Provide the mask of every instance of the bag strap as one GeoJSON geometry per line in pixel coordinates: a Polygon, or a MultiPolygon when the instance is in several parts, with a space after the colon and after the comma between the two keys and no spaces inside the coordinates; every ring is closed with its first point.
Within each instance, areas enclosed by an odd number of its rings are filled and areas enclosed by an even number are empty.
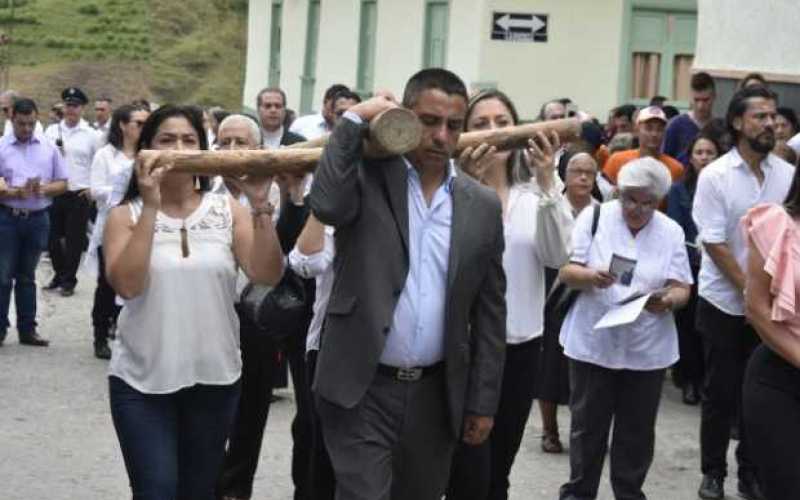
{"type": "MultiPolygon", "coordinates": [[[[593,216],[591,230],[592,241],[597,231],[599,223],[599,219],[601,210],[601,203],[597,203],[593,205],[593,216]]],[[[550,299],[550,298],[561,285],[560,279],[557,276],[546,296],[546,301],[550,299]]]]}

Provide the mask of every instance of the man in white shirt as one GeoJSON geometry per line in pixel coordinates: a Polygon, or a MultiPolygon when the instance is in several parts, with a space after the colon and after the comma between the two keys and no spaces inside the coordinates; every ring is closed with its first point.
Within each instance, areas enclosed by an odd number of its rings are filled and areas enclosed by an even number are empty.
{"type": "Polygon", "coordinates": [[[94,108],[95,114],[95,122],[91,125],[99,132],[107,136],[110,125],[110,121],[112,110],[112,99],[108,97],[100,97],[95,102],[94,108]]]}
{"type": "Polygon", "coordinates": [[[73,295],[77,280],[76,276],[82,253],[88,245],[87,226],[91,211],[90,182],[90,167],[99,142],[98,134],[82,117],[82,111],[88,100],[84,92],[75,87],[69,87],[62,92],[61,96],[64,103],[64,118],[61,122],[48,126],[44,135],[59,148],[67,163],[68,175],[68,191],[55,198],[50,210],[51,227],[50,231],[49,252],[55,273],[54,277],[45,289],[50,290],[61,289],[61,295],[67,297],[73,295]]]}
{"type": "Polygon", "coordinates": [[[800,154],[800,133],[798,133],[790,139],[787,143],[787,145],[793,149],[799,156],[800,154]]]}
{"type": "MultiPolygon", "coordinates": [[[[749,356],[760,341],[744,316],[744,296],[747,243],[739,225],[742,216],[754,205],[767,202],[782,203],[786,197],[794,175],[794,167],[770,153],[775,143],[774,127],[777,101],[776,95],[762,86],[742,88],[732,99],[727,114],[728,127],[734,134],[735,148],[703,169],[698,180],[692,213],[699,232],[703,255],[699,276],[699,298],[696,315],[697,327],[703,338],[707,372],[705,381],[701,428],[701,459],[703,478],[698,494],[703,499],[724,499],[723,481],[727,471],[726,458],[732,420],[737,416],[741,417],[740,406],[743,375],[749,356]]],[[[755,468],[749,456],[744,428],[739,424],[740,441],[736,452],[739,478],[738,489],[741,496],[748,499],[762,499],[755,468]]]]}
{"type": "Polygon", "coordinates": [[[335,124],[335,116],[333,108],[336,95],[343,91],[350,91],[347,86],[340,84],[334,84],[327,89],[324,95],[322,109],[319,113],[303,116],[295,120],[290,127],[290,131],[303,136],[308,140],[312,140],[317,138],[330,132],[335,124]]]}

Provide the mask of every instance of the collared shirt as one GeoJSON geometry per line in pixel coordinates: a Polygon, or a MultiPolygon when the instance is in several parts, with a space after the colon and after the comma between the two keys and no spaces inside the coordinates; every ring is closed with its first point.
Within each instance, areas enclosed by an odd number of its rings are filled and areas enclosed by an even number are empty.
{"type": "Polygon", "coordinates": [[[315,278],[315,301],[313,305],[313,316],[308,331],[306,342],[306,352],[319,349],[321,331],[334,280],[333,262],[335,253],[334,227],[325,225],[324,232],[324,242],[323,249],[319,252],[308,255],[301,253],[297,246],[289,253],[289,265],[293,271],[303,278],[307,279],[315,278]]]}
{"type": "Polygon", "coordinates": [[[312,140],[329,133],[331,129],[321,113],[298,117],[291,125],[289,130],[306,138],[306,140],[312,140]]]}
{"type": "Polygon", "coordinates": [[[398,301],[380,362],[395,367],[407,367],[430,366],[442,360],[444,355],[444,334],[447,287],[447,277],[453,207],[452,198],[452,181],[456,174],[455,168],[451,160],[446,179],[436,190],[429,206],[425,199],[419,174],[410,162],[404,158],[407,167],[409,231],[409,269],[406,282],[398,301]]]}
{"type": "Polygon", "coordinates": [[[279,129],[274,132],[270,132],[266,130],[262,129],[262,135],[263,137],[262,146],[269,149],[278,149],[281,145],[281,140],[284,133],[284,128],[282,125],[279,129]]]}
{"type": "Polygon", "coordinates": [[[506,299],[507,305],[507,344],[519,344],[541,336],[543,332],[543,316],[545,301],[545,267],[558,268],[566,264],[569,254],[569,243],[572,226],[572,217],[566,201],[556,185],[550,193],[543,193],[535,183],[515,184],[510,190],[507,210],[504,216],[504,229],[505,249],[503,255],[503,266],[507,281],[506,299]]]}
{"type": "Polygon", "coordinates": [[[68,187],[69,191],[79,191],[90,187],[90,169],[94,155],[98,148],[99,138],[97,133],[85,120],[81,119],[78,124],[73,127],[67,126],[65,121],[49,126],[44,134],[52,143],[57,145],[56,141],[61,140],[63,144],[62,151],[66,161],[69,176],[68,187]]]}
{"type": "MultiPolygon", "coordinates": [[[[757,178],[735,148],[705,167],[699,175],[691,214],[699,232],[698,241],[705,243],[726,243],[743,271],[747,267],[747,242],[739,224],[741,219],[751,207],[761,203],[782,203],[786,197],[794,176],[794,167],[773,154],[769,154],[760,164],[764,177],[763,184],[759,185],[757,178]]],[[[744,316],[743,294],[721,271],[703,248],[699,278],[698,294],[728,315],[744,316]]]]}
{"type": "Polygon", "coordinates": [[[650,221],[634,236],[624,220],[620,202],[615,200],[602,205],[596,233],[592,238],[591,231],[594,210],[583,210],[578,217],[572,235],[573,252],[570,260],[594,269],[608,270],[614,254],[636,261],[630,285],[625,286],[618,282],[606,289],[593,288],[581,292],[566,317],[560,333],[560,340],[568,357],[612,369],[651,370],[665,368],[678,360],[678,338],[672,313],[654,314],[644,310],[633,323],[617,327],[594,330],[594,326],[611,307],[637,292],[651,292],[664,286],[669,279],[689,284],[693,281],[685,246],[683,232],[679,225],[660,212],[655,211],[650,221]]]}
{"type": "Polygon", "coordinates": [[[798,133],[791,138],[787,141],[787,145],[793,149],[799,156],[800,154],[800,133],[798,133]]]}
{"type": "MultiPolygon", "coordinates": [[[[0,175],[10,187],[23,187],[29,179],[38,177],[42,185],[58,180],[67,180],[67,168],[63,158],[57,149],[41,137],[35,134],[26,142],[20,142],[13,132],[0,139],[0,175]]],[[[11,198],[2,200],[2,204],[14,208],[30,210],[39,210],[48,207],[51,203],[51,198],[42,196],[26,198],[11,198]]]]}

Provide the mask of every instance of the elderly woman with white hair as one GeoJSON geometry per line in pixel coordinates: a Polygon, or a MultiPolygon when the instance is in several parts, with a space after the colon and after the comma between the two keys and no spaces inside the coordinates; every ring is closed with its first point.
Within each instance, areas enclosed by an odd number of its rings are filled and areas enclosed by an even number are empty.
{"type": "Polygon", "coordinates": [[[571,393],[570,480],[561,487],[560,500],[588,499],[596,497],[613,421],[610,451],[612,488],[616,499],[645,499],[642,487],[654,454],[655,424],[665,370],[678,359],[678,339],[672,311],[685,305],[688,300],[692,278],[682,228],[657,209],[671,186],[670,173],[663,164],[652,158],[642,158],[625,165],[618,175],[619,198],[603,204],[596,219],[592,210],[584,210],[577,219],[572,235],[573,249],[570,262],[560,270],[560,279],[573,288],[581,290],[563,323],[560,339],[569,360],[571,393]],[[624,304],[632,311],[613,322],[600,324],[624,304]],[[628,300],[639,295],[644,297],[632,302],[628,300]]]}

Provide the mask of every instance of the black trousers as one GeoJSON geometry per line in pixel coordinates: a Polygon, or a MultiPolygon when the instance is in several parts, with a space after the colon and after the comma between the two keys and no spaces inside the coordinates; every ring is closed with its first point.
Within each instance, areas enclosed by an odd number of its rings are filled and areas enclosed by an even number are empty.
{"type": "MultiPolygon", "coordinates": [[[[308,500],[335,500],[335,478],[329,454],[325,446],[319,414],[314,403],[311,414],[312,422],[312,446],[308,482],[308,500]]],[[[312,350],[307,352],[306,360],[308,381],[313,381],[318,351],[312,350]]]]}
{"type": "Polygon", "coordinates": [[[616,500],[643,500],[647,498],[641,489],[653,459],[655,442],[655,427],[665,370],[636,371],[632,370],[613,370],[589,363],[574,360],[570,360],[571,399],[570,404],[572,416],[570,438],[570,480],[560,488],[560,500],[587,500],[596,498],[613,421],[610,455],[610,480],[616,500]]]}
{"type": "Polygon", "coordinates": [[[105,268],[105,260],[102,247],[98,247],[98,260],[99,264],[97,286],[95,290],[93,307],[92,308],[92,318],[95,344],[107,342],[111,326],[116,323],[118,316],[122,308],[115,303],[116,294],[106,279],[105,268]]]}
{"type": "Polygon", "coordinates": [[[343,408],[320,397],[316,398],[326,446],[330,455],[336,478],[336,500],[440,500],[446,487],[456,439],[449,422],[444,369],[412,382],[400,381],[377,373],[362,400],[354,408],[343,408]]]}
{"type": "Polygon", "coordinates": [[[800,369],[789,364],[763,344],[755,350],[749,362],[745,376],[743,398],[743,417],[748,436],[753,459],[757,467],[760,484],[767,500],[800,499],[800,421],[800,369]]]}
{"type": "Polygon", "coordinates": [[[697,277],[697,268],[692,268],[695,283],[691,288],[691,293],[687,306],[675,312],[675,319],[679,342],[680,358],[673,370],[679,386],[691,383],[701,387],[704,377],[704,362],[703,343],[701,335],[696,328],[696,315],[698,298],[697,277]]]}
{"type": "MultiPolygon", "coordinates": [[[[280,348],[244,315],[239,313],[242,360],[241,394],[237,413],[231,430],[225,458],[218,482],[217,493],[220,497],[226,495],[244,498],[251,498],[254,477],[258,464],[265,426],[267,422],[280,348]]],[[[311,399],[305,364],[305,336],[295,335],[289,337],[282,351],[288,358],[295,393],[296,413],[291,426],[293,441],[292,476],[295,487],[295,499],[307,499],[307,494],[312,435],[311,399]]]]}
{"type": "Polygon", "coordinates": [[[486,442],[477,446],[471,446],[459,441],[454,455],[447,495],[447,499],[458,500],[504,500],[508,498],[509,478],[512,466],[522,440],[535,395],[535,381],[539,365],[542,337],[516,345],[507,345],[501,394],[492,432],[486,442]]]}
{"type": "MultiPolygon", "coordinates": [[[[703,339],[705,359],[705,374],[700,435],[701,445],[701,466],[703,474],[724,478],[727,474],[727,463],[726,459],[730,436],[731,423],[737,418],[741,421],[741,399],[743,378],[746,365],[751,354],[760,341],[753,330],[746,322],[744,316],[732,316],[725,313],[701,297],[697,307],[697,328],[703,339]]],[[[755,472],[753,464],[748,452],[748,440],[746,430],[739,424],[739,442],[736,449],[739,478],[749,481],[754,478],[755,472]]]]}
{"type": "Polygon", "coordinates": [[[56,279],[62,287],[74,288],[77,283],[76,277],[82,253],[86,248],[88,243],[87,226],[91,211],[91,201],[86,197],[80,196],[78,191],[68,191],[55,197],[50,208],[50,223],[49,252],[56,279]]]}

